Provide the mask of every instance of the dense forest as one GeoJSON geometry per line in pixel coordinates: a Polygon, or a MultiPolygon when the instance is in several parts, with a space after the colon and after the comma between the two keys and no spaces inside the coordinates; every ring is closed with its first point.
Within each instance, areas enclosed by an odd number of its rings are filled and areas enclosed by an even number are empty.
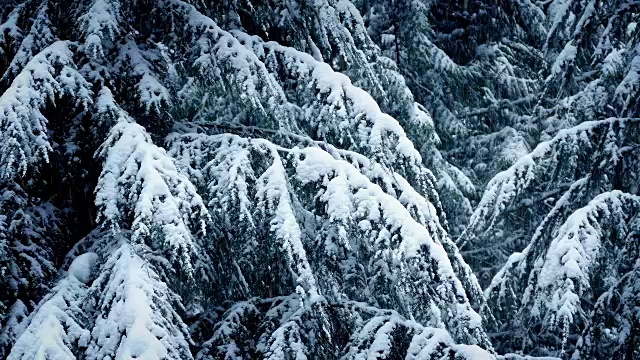
{"type": "Polygon", "coordinates": [[[0,359],[20,360],[223,359],[463,360],[640,359],[640,0],[0,0],[0,359]]]}

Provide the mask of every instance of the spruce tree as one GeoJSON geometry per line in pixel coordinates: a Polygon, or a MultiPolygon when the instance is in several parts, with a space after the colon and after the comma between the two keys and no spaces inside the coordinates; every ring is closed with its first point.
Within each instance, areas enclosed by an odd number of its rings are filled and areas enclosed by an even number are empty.
{"type": "Polygon", "coordinates": [[[640,318],[638,314],[639,152],[640,51],[637,1],[558,0],[539,2],[524,0],[369,0],[203,1],[167,0],[9,0],[0,7],[0,359],[428,359],[637,358],[640,353],[640,318]]]}
{"type": "Polygon", "coordinates": [[[383,56],[369,35],[356,7],[347,1],[268,3],[214,2],[90,0],[80,1],[29,0],[3,7],[2,60],[1,166],[5,193],[1,255],[3,271],[23,271],[22,258],[34,251],[33,263],[42,268],[32,279],[17,273],[7,278],[13,295],[3,301],[2,352],[10,358],[139,358],[158,359],[271,358],[349,358],[363,354],[454,357],[495,356],[476,303],[483,303],[480,286],[449,235],[435,177],[412,142],[424,130],[434,136],[428,113],[415,101],[393,61],[383,56]],[[42,337],[48,325],[57,331],[42,337]],[[17,246],[31,241],[28,252],[17,246]]]}
{"type": "Polygon", "coordinates": [[[638,82],[637,62],[638,36],[634,30],[637,19],[637,4],[624,2],[554,1],[546,6],[549,31],[543,49],[549,61],[543,77],[543,93],[538,102],[533,120],[538,124],[542,141],[530,154],[521,158],[509,169],[496,175],[489,183],[459,243],[462,249],[469,249],[467,260],[476,268],[490,269],[480,282],[487,284],[485,295],[497,320],[497,332],[504,334],[493,340],[505,351],[522,351],[532,354],[579,358],[590,358],[594,356],[634,358],[639,350],[635,337],[635,314],[628,310],[635,298],[628,293],[634,286],[635,246],[638,186],[638,127],[637,96],[638,82]],[[615,311],[604,311],[606,305],[615,311]]]}

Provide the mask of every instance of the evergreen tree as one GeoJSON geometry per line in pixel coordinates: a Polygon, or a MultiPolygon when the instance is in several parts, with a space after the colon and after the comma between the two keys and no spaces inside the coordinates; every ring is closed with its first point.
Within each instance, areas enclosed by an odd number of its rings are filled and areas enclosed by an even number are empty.
{"type": "Polygon", "coordinates": [[[480,315],[481,288],[450,237],[435,178],[410,140],[435,134],[428,114],[414,99],[395,66],[371,40],[356,7],[346,1],[267,3],[229,2],[135,1],[102,0],[80,1],[28,0],[3,7],[2,60],[1,164],[6,206],[2,206],[2,263],[12,296],[3,302],[2,351],[11,358],[126,358],[171,359],[256,358],[348,358],[365,354],[469,358],[495,357],[480,315]],[[33,253],[36,275],[23,276],[22,258],[33,253]],[[56,330],[43,337],[46,327],[56,330]],[[32,243],[27,251],[18,245],[32,243]]]}
{"type": "Polygon", "coordinates": [[[640,21],[637,1],[556,0],[534,3],[528,0],[361,0],[213,1],[155,0],[9,0],[0,6],[0,359],[435,359],[632,358],[640,356],[640,317],[638,309],[639,159],[640,21]]]}
{"type": "Polygon", "coordinates": [[[635,244],[638,185],[638,115],[635,95],[638,84],[637,59],[638,35],[634,30],[637,19],[637,4],[624,2],[553,1],[546,8],[549,32],[543,49],[550,62],[543,81],[543,95],[538,102],[534,119],[544,140],[530,153],[491,180],[459,243],[473,267],[485,272],[478,272],[481,282],[488,285],[484,293],[497,320],[496,332],[501,334],[493,343],[505,351],[522,351],[533,354],[579,358],[604,357],[634,358],[638,352],[635,331],[636,314],[628,310],[635,298],[628,293],[634,288],[635,244]]]}
{"type": "Polygon", "coordinates": [[[437,135],[416,140],[421,145],[428,165],[434,172],[446,212],[457,221],[450,227],[453,234],[458,235],[462,232],[478,197],[478,192],[492,176],[511,165],[521,156],[527,153],[536,139],[536,129],[530,126],[530,112],[536,102],[539,86],[534,78],[542,56],[536,45],[542,42],[545,34],[544,15],[540,9],[528,1],[407,1],[403,0],[383,1],[362,0],[357,3],[365,15],[369,32],[384,54],[394,59],[416,98],[432,116],[437,135]]]}

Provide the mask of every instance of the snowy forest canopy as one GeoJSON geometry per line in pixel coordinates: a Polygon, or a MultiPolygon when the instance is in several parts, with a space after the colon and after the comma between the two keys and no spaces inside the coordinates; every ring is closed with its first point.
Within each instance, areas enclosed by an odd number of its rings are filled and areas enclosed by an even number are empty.
{"type": "Polygon", "coordinates": [[[0,359],[22,360],[113,359],[275,359],[532,360],[640,359],[640,0],[0,0],[0,359]]]}

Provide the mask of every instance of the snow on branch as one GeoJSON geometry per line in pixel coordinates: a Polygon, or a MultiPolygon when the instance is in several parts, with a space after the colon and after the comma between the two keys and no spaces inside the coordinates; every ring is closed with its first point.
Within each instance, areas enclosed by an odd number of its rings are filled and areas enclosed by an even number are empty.
{"type": "Polygon", "coordinates": [[[296,79],[296,89],[303,94],[312,91],[307,95],[307,99],[320,99],[301,105],[305,115],[305,121],[312,126],[312,131],[318,134],[318,139],[367,154],[371,154],[374,160],[389,164],[393,164],[404,159],[414,164],[420,164],[422,159],[396,119],[381,111],[377,103],[366,91],[353,85],[346,75],[333,71],[329,65],[318,61],[310,55],[274,42],[263,43],[260,39],[235,30],[232,34],[255,53],[260,54],[267,67],[280,69],[289,74],[288,79],[296,79]]]}
{"type": "MultiPolygon", "coordinates": [[[[153,112],[157,113],[163,108],[171,104],[171,96],[169,91],[161,81],[162,80],[156,68],[164,66],[164,58],[158,53],[159,49],[149,49],[138,45],[131,35],[125,36],[126,42],[119,47],[118,55],[112,71],[126,73],[130,76],[135,77],[136,81],[135,87],[139,100],[147,113],[153,112]]],[[[156,44],[150,44],[151,48],[156,44]]]]}
{"type": "Polygon", "coordinates": [[[301,231],[292,206],[289,190],[289,183],[283,163],[276,149],[270,149],[273,160],[271,164],[257,180],[256,199],[258,203],[258,207],[263,212],[272,212],[274,216],[271,222],[271,231],[275,232],[277,238],[281,241],[290,263],[296,266],[298,281],[304,292],[300,295],[307,294],[313,299],[319,295],[316,286],[316,281],[307,259],[301,236],[301,231]]]}
{"type": "Polygon", "coordinates": [[[622,98],[625,112],[629,106],[633,104],[634,101],[637,101],[638,94],[640,93],[640,45],[639,43],[631,53],[633,57],[627,70],[626,74],[615,90],[615,94],[622,98]]]}
{"type": "Polygon", "coordinates": [[[217,357],[227,359],[243,358],[242,356],[246,350],[242,341],[243,338],[248,338],[252,331],[256,331],[255,326],[250,325],[260,313],[255,303],[244,301],[235,304],[223,314],[222,318],[215,324],[212,337],[203,343],[201,351],[196,355],[196,360],[206,360],[217,357]]]}
{"type": "Polygon", "coordinates": [[[191,6],[176,0],[172,2],[182,11],[188,23],[187,29],[198,45],[200,53],[194,63],[207,79],[222,79],[215,86],[231,86],[231,90],[238,93],[239,98],[261,113],[270,114],[276,122],[272,129],[311,134],[314,140],[320,140],[367,155],[388,167],[409,165],[415,173],[422,173],[418,168],[422,159],[396,119],[382,112],[373,98],[364,90],[355,86],[346,75],[336,72],[328,65],[303,52],[271,42],[266,42],[237,30],[226,32],[222,30],[209,18],[201,14],[191,6]]]}
{"type": "Polygon", "coordinates": [[[392,355],[413,360],[442,359],[496,359],[494,354],[475,345],[458,344],[445,329],[425,326],[403,317],[395,311],[377,308],[363,303],[348,301],[339,304],[323,302],[320,309],[300,306],[300,297],[296,294],[267,299],[253,299],[236,303],[226,311],[214,326],[214,333],[197,356],[197,360],[204,360],[212,357],[233,359],[258,357],[272,359],[305,359],[316,356],[338,356],[344,360],[367,359],[385,359],[392,355]],[[344,339],[332,339],[329,334],[336,327],[340,328],[348,338],[344,339]],[[349,340],[342,348],[334,348],[336,341],[349,340]],[[257,351],[253,354],[251,345],[258,338],[257,351]],[[347,319],[341,317],[349,313],[347,319]]]}
{"type": "MultiPolygon", "coordinates": [[[[474,297],[482,297],[479,285],[453,243],[439,224],[434,206],[412,188],[406,180],[398,174],[387,174],[367,168],[374,163],[352,153],[314,147],[286,149],[262,139],[245,139],[231,134],[209,135],[175,135],[171,140],[171,154],[188,173],[194,174],[201,186],[212,191],[206,197],[212,199],[223,199],[229,217],[242,216],[256,226],[266,210],[271,216],[270,225],[289,259],[288,263],[295,271],[295,277],[304,284],[303,289],[307,293],[319,286],[310,269],[321,264],[309,264],[307,249],[313,244],[302,238],[301,231],[324,234],[319,240],[327,257],[336,261],[345,257],[345,264],[359,256],[358,252],[364,251],[377,259],[369,271],[382,271],[379,275],[395,279],[393,289],[381,289],[380,297],[385,297],[386,292],[396,294],[401,301],[420,302],[423,297],[434,296],[435,307],[442,307],[446,322],[451,326],[459,326],[460,333],[454,333],[462,338],[477,338],[478,342],[484,342],[479,317],[469,306],[467,291],[474,297]],[[320,230],[310,230],[310,224],[303,224],[306,210],[326,219],[320,230]],[[442,293],[428,295],[428,277],[437,278],[441,285],[442,293]],[[412,266],[429,268],[415,276],[426,281],[414,284],[409,271],[412,266]],[[366,175],[370,171],[376,174],[374,178],[391,185],[385,190],[366,175]],[[218,165],[230,166],[231,171],[223,172],[218,165]],[[258,202],[254,209],[251,200],[255,198],[258,202]],[[308,194],[300,189],[314,189],[308,194]],[[377,270],[378,264],[389,264],[377,270]]],[[[416,305],[413,315],[431,321],[441,317],[428,309],[424,310],[416,305]]],[[[350,275],[331,272],[322,277],[323,283],[341,282],[340,277],[350,275]]],[[[335,289],[323,289],[323,294],[335,293],[335,289]]],[[[370,286],[377,286],[372,278],[370,286]]]]}
{"type": "Polygon", "coordinates": [[[276,360],[284,358],[299,360],[304,360],[311,356],[320,349],[314,349],[314,343],[308,340],[314,339],[317,344],[322,343],[330,339],[328,328],[330,324],[326,312],[326,300],[321,296],[316,297],[313,302],[305,301],[305,298],[297,294],[270,299],[264,302],[271,306],[265,313],[262,320],[264,332],[260,336],[256,348],[263,358],[270,360],[276,360]]]}
{"type": "MultiPolygon", "coordinates": [[[[179,0],[168,1],[184,15],[186,36],[194,44],[191,64],[197,71],[197,77],[206,88],[215,85],[222,95],[232,95],[234,101],[239,101],[248,106],[257,114],[268,119],[274,129],[292,131],[296,129],[293,121],[296,110],[288,102],[282,89],[256,54],[244,46],[230,33],[222,29],[210,18],[202,14],[193,6],[179,0]]],[[[202,84],[193,83],[189,86],[202,86],[202,84]]]]}
{"type": "Polygon", "coordinates": [[[445,255],[443,249],[436,246],[429,233],[418,223],[412,219],[408,211],[397,199],[386,193],[377,185],[371,183],[368,178],[359,172],[353,165],[341,160],[337,160],[327,153],[317,148],[308,148],[300,150],[301,159],[296,169],[297,177],[303,184],[311,182],[321,181],[325,176],[336,177],[344,176],[345,185],[351,190],[340,191],[341,194],[353,194],[351,199],[358,214],[373,221],[379,221],[388,225],[393,228],[401,229],[402,241],[397,245],[400,252],[396,255],[411,257],[417,255],[421,245],[435,246],[429,254],[437,258],[438,262],[444,259],[440,255],[445,255]]]}
{"type": "Polygon", "coordinates": [[[14,7],[8,15],[3,23],[0,24],[0,56],[7,56],[7,50],[11,47],[17,47],[14,42],[21,42],[24,37],[23,31],[18,24],[21,17],[23,16],[26,4],[22,3],[14,7]]]}
{"type": "Polygon", "coordinates": [[[581,305],[581,297],[591,286],[591,280],[602,247],[619,246],[619,244],[609,244],[608,234],[609,228],[625,227],[624,222],[627,217],[640,211],[640,197],[616,190],[598,195],[586,206],[574,212],[561,227],[549,246],[544,261],[539,267],[536,286],[525,291],[524,303],[530,299],[534,299],[534,308],[539,312],[548,315],[544,322],[549,326],[559,323],[570,324],[576,322],[575,316],[585,316],[585,311],[581,305]]]}
{"type": "Polygon", "coordinates": [[[116,231],[123,227],[133,230],[132,241],[147,242],[153,247],[169,251],[171,260],[179,260],[187,269],[191,269],[190,254],[194,245],[194,234],[198,233],[203,234],[210,217],[202,199],[189,179],[177,169],[172,158],[162,149],[153,144],[149,135],[142,126],[132,122],[124,115],[111,129],[108,137],[99,150],[98,155],[104,162],[96,191],[96,204],[99,208],[98,220],[116,231]]]}
{"type": "Polygon", "coordinates": [[[409,344],[406,350],[406,360],[455,359],[459,360],[468,359],[488,360],[495,359],[495,355],[475,345],[464,345],[456,344],[447,331],[439,328],[423,326],[413,321],[406,320],[395,313],[391,315],[379,315],[373,317],[363,324],[361,328],[351,336],[350,342],[347,346],[349,352],[342,358],[348,360],[371,359],[384,359],[389,357],[392,351],[397,351],[396,344],[406,340],[409,344]]]}
{"type": "Polygon", "coordinates": [[[72,264],[67,275],[61,279],[29,317],[28,325],[22,334],[18,338],[7,359],[16,360],[45,358],[50,359],[70,360],[75,359],[78,353],[89,345],[91,335],[83,323],[83,312],[82,307],[87,294],[87,288],[85,284],[89,282],[91,269],[95,263],[96,257],[93,253],[80,255],[72,264]]]}
{"type": "Polygon", "coordinates": [[[72,59],[73,55],[68,42],[60,41],[54,43],[35,56],[16,77],[9,88],[0,96],[0,171],[4,177],[10,177],[15,174],[24,175],[31,165],[37,164],[40,160],[49,161],[48,155],[52,150],[48,137],[47,125],[48,121],[41,112],[47,105],[55,103],[59,97],[68,96],[75,100],[77,106],[85,108],[92,102],[90,86],[76,70],[72,59]]]}
{"type": "Polygon", "coordinates": [[[151,359],[155,360],[166,359],[192,359],[189,347],[190,343],[186,327],[174,308],[175,296],[150,265],[139,256],[126,241],[115,248],[100,269],[100,274],[89,289],[89,294],[94,298],[93,305],[100,312],[91,331],[91,339],[84,358],[91,360],[105,359],[105,357],[151,359]]]}
{"type": "MultiPolygon", "coordinates": [[[[359,228],[372,238],[370,240],[376,249],[374,257],[401,263],[400,268],[395,270],[402,299],[407,302],[406,306],[411,310],[410,299],[416,300],[427,291],[412,276],[409,269],[418,264],[428,266],[446,291],[435,299],[439,307],[450,307],[445,313],[445,320],[453,331],[462,338],[471,338],[483,343],[483,338],[479,316],[469,306],[465,285],[474,289],[475,295],[480,292],[474,277],[457,277],[471,274],[470,270],[462,271],[466,265],[458,255],[456,259],[457,250],[454,246],[448,250],[454,251],[450,258],[443,244],[447,242],[445,236],[441,241],[436,237],[439,231],[432,232],[413,217],[410,211],[413,207],[405,208],[400,200],[386,193],[377,185],[372,183],[352,165],[316,148],[299,149],[299,162],[296,168],[297,179],[303,183],[320,182],[326,179],[343,177],[344,189],[331,191],[338,194],[348,194],[354,210],[352,215],[359,224],[359,228]],[[463,268],[454,270],[452,260],[463,268]],[[462,285],[461,278],[470,283],[462,285]],[[423,259],[430,265],[422,264],[423,259]],[[452,305],[450,300],[457,304],[452,305]]],[[[440,316],[434,313],[428,316],[422,321],[432,320],[440,316]]],[[[412,316],[417,316],[423,309],[414,307],[412,316]]],[[[417,278],[429,275],[418,272],[417,278]]]]}
{"type": "MultiPolygon", "coordinates": [[[[616,159],[620,150],[616,142],[624,139],[625,132],[638,127],[639,118],[610,118],[605,120],[584,122],[571,128],[562,130],[552,139],[541,143],[530,153],[522,157],[508,169],[499,173],[490,180],[480,201],[470,219],[469,224],[458,240],[460,247],[489,232],[511,203],[542,176],[556,173],[557,169],[564,159],[570,157],[575,160],[570,165],[572,169],[560,169],[558,174],[562,175],[573,176],[573,168],[578,167],[577,158],[579,154],[591,154],[596,142],[595,134],[605,134],[606,139],[604,149],[607,153],[607,159],[616,159]]],[[[566,181],[574,181],[577,179],[567,178],[566,181]]]]}
{"type": "MultiPolygon", "coordinates": [[[[585,177],[574,182],[568,190],[564,193],[545,217],[535,231],[528,245],[521,251],[511,254],[506,262],[493,278],[490,284],[484,291],[485,297],[489,299],[497,295],[498,306],[503,303],[507,294],[508,289],[521,285],[519,277],[523,275],[524,268],[526,267],[529,259],[534,258],[540,255],[541,248],[540,244],[546,242],[550,232],[561,226],[558,222],[563,220],[562,213],[567,210],[570,200],[578,196],[589,179],[589,177],[585,177]]],[[[511,291],[509,295],[516,296],[516,291],[511,291]]],[[[521,301],[521,298],[511,300],[521,301]]]]}
{"type": "Polygon", "coordinates": [[[56,41],[56,39],[51,30],[51,22],[48,15],[49,7],[48,0],[42,2],[39,6],[28,34],[22,40],[18,48],[16,53],[13,57],[9,66],[2,76],[1,81],[8,82],[21,72],[28,62],[40,52],[48,46],[56,41]]]}
{"type": "Polygon", "coordinates": [[[94,0],[92,4],[86,12],[78,18],[79,23],[85,40],[84,47],[87,54],[95,59],[104,56],[103,44],[107,42],[114,42],[122,30],[120,24],[120,2],[117,0],[94,0]]]}
{"type": "MultiPolygon", "coordinates": [[[[617,190],[600,194],[594,198],[585,206],[573,211],[566,218],[560,215],[567,211],[566,204],[581,191],[588,178],[584,178],[576,182],[561,198],[538,227],[530,243],[522,252],[514,253],[503,267],[493,279],[491,284],[485,291],[485,296],[499,307],[506,305],[519,310],[516,323],[527,323],[530,318],[540,319],[544,330],[554,331],[561,325],[563,347],[571,327],[585,322],[588,317],[592,316],[592,301],[587,299],[593,296],[598,297],[599,282],[593,280],[607,276],[599,273],[598,266],[607,263],[606,256],[628,246],[622,239],[631,230],[628,221],[640,214],[640,197],[617,190]]],[[[620,258],[613,260],[619,263],[627,263],[633,259],[620,258]]]]}

